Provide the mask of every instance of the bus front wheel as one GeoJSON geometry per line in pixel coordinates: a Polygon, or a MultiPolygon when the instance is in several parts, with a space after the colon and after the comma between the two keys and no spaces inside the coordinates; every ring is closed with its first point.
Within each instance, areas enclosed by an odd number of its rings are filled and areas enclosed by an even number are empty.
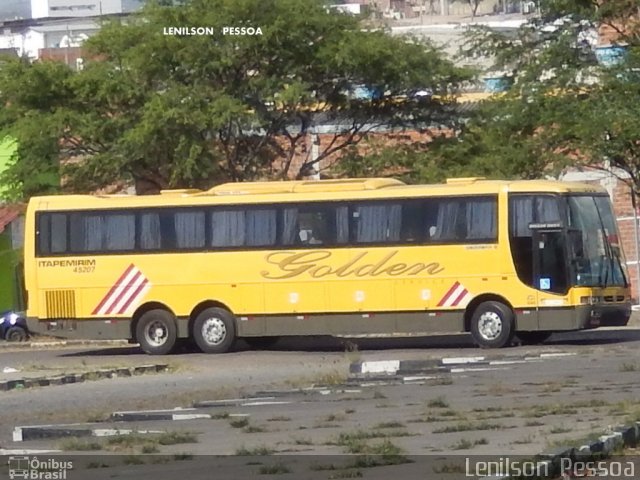
{"type": "Polygon", "coordinates": [[[141,347],[146,353],[154,355],[162,355],[170,353],[173,349],[177,340],[177,330],[174,316],[168,311],[160,309],[155,309],[147,312],[142,315],[139,320],[136,327],[136,338],[141,347]]]}
{"type": "Polygon", "coordinates": [[[488,301],[480,304],[474,312],[471,321],[470,328],[471,334],[476,344],[482,348],[501,348],[510,345],[514,334],[514,315],[512,309],[502,303],[495,301],[488,301]]]}
{"type": "Polygon", "coordinates": [[[200,349],[205,353],[224,353],[230,350],[235,340],[236,329],[234,316],[229,311],[222,308],[212,307],[204,310],[197,316],[193,325],[193,338],[200,349]]]}

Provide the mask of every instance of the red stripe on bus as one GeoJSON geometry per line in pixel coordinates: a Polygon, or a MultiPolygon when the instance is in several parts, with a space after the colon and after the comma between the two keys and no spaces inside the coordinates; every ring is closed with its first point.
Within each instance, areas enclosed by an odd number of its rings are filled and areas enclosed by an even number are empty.
{"type": "Polygon", "coordinates": [[[456,281],[453,285],[440,301],[437,305],[439,307],[444,305],[444,304],[453,293],[458,287],[460,284],[456,281]]]}
{"type": "Polygon", "coordinates": [[[112,303],[110,307],[107,309],[106,314],[113,314],[114,309],[121,300],[126,297],[126,296],[131,290],[136,281],[142,276],[142,272],[138,270],[134,276],[130,281],[115,299],[112,303]]]}
{"type": "Polygon", "coordinates": [[[104,305],[115,291],[119,285],[127,276],[135,266],[131,264],[120,277],[111,288],[92,313],[92,315],[96,315],[98,312],[104,305]]]}
{"type": "Polygon", "coordinates": [[[457,296],[457,298],[453,301],[452,306],[457,306],[460,301],[466,296],[468,292],[466,288],[457,296]]]}
{"type": "Polygon", "coordinates": [[[128,299],[118,313],[119,314],[123,314],[134,300],[138,297],[140,293],[148,283],[148,280],[145,278],[144,280],[135,291],[133,295],[128,299]]]}

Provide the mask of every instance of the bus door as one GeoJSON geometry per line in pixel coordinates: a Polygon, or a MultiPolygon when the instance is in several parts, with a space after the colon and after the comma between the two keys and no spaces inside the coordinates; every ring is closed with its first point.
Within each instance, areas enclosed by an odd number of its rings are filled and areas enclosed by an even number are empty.
{"type": "Polygon", "coordinates": [[[533,246],[532,250],[533,258],[533,279],[537,294],[536,303],[538,307],[538,328],[542,330],[552,330],[557,328],[559,321],[566,325],[571,319],[561,317],[573,315],[566,297],[569,289],[569,274],[567,263],[566,235],[560,223],[552,224],[530,224],[533,246]]]}

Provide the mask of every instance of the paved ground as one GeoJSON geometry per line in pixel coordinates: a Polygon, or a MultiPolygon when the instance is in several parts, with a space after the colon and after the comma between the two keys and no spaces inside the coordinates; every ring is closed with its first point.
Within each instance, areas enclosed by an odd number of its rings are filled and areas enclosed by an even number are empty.
{"type": "Polygon", "coordinates": [[[284,454],[326,455],[386,451],[410,455],[483,454],[529,455],[594,434],[600,434],[640,416],[638,373],[640,369],[640,329],[612,329],[558,336],[543,346],[487,351],[474,348],[466,337],[446,337],[447,349],[433,339],[366,340],[354,345],[331,339],[286,340],[269,351],[242,350],[219,356],[189,353],[164,357],[147,357],[134,347],[66,349],[0,352],[0,369],[11,367],[24,374],[141,364],[151,361],[171,364],[171,373],[92,381],[81,384],[0,392],[0,448],[61,449],[68,451],[85,447],[86,438],[75,444],[63,439],[11,442],[14,426],[106,420],[114,411],[156,408],[191,407],[195,402],[255,395],[274,398],[197,409],[200,419],[173,421],[136,421],[120,423],[96,423],[93,427],[188,432],[187,443],[160,445],[156,436],[115,445],[98,438],[99,452],[138,453],[145,448],[169,455],[226,454],[269,452],[284,454]],[[416,373],[418,380],[396,375],[386,378],[350,378],[349,367],[353,362],[444,359],[454,362],[447,371],[416,373]],[[485,357],[485,364],[455,364],[453,357],[485,357]],[[282,389],[297,390],[313,386],[324,388],[283,393],[282,389]]]}

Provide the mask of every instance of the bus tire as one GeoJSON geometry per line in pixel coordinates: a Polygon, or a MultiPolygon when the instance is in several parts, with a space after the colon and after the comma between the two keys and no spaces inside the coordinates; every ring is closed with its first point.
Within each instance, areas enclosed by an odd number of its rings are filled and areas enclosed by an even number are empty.
{"type": "Polygon", "coordinates": [[[552,334],[552,332],[544,331],[522,331],[516,333],[516,335],[520,341],[522,345],[534,345],[544,343],[552,334]]]}
{"type": "Polygon", "coordinates": [[[226,309],[215,307],[205,309],[194,320],[192,336],[197,345],[203,353],[224,353],[229,351],[235,342],[236,332],[235,317],[226,309]]]}
{"type": "Polygon", "coordinates": [[[164,355],[170,353],[176,345],[177,337],[177,330],[175,318],[170,312],[162,309],[154,309],[146,312],[141,316],[136,326],[136,339],[143,351],[148,354],[155,355],[164,355]]]}
{"type": "Polygon", "coordinates": [[[514,336],[515,317],[513,311],[507,306],[500,302],[494,301],[487,301],[478,305],[473,314],[471,319],[470,330],[474,341],[480,348],[501,348],[510,345],[514,336]]]}

